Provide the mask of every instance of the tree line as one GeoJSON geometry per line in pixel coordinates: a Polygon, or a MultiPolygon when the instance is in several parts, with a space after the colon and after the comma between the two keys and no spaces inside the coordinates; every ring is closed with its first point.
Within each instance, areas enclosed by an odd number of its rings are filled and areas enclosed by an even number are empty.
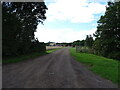
{"type": "Polygon", "coordinates": [[[47,9],[47,8],[44,2],[4,2],[0,3],[2,4],[2,54],[3,58],[6,57],[10,57],[22,55],[31,53],[36,52],[45,52],[45,45],[44,43],[40,43],[37,38],[35,38],[34,32],[36,32],[37,26],[39,23],[43,24],[43,22],[46,18],[45,14],[47,9]]]}
{"type": "Polygon", "coordinates": [[[108,7],[107,5],[105,15],[101,16],[97,23],[98,23],[97,30],[93,35],[94,35],[95,39],[94,41],[93,38],[91,35],[87,35],[86,39],[81,41],[77,40],[79,41],[74,41],[73,44],[74,45],[86,46],[87,47],[92,51],[92,53],[106,57],[107,57],[120,60],[120,2],[112,3],[114,2],[108,2],[108,7]]]}

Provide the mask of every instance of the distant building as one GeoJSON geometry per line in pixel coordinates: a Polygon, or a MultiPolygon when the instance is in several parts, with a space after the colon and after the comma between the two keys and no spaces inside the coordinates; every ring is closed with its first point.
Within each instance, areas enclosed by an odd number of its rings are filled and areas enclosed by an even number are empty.
{"type": "Polygon", "coordinates": [[[49,42],[49,46],[56,46],[56,43],[54,42],[49,42]]]}

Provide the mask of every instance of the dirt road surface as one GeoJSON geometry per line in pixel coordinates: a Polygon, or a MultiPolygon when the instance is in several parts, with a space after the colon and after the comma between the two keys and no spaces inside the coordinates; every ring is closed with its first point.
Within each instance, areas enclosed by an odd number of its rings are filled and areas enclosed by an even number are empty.
{"type": "Polygon", "coordinates": [[[113,84],[108,80],[106,80],[96,75],[90,71],[83,65],[78,62],[71,57],[69,53],[69,49],[68,48],[64,48],[44,56],[42,56],[32,60],[27,60],[19,63],[13,64],[3,65],[3,76],[2,80],[3,88],[115,88],[118,86],[113,84]]]}

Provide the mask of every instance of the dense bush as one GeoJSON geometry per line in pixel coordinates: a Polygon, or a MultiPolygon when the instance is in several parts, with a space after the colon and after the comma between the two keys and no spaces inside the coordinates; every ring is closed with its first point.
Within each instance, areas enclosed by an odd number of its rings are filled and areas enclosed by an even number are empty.
{"type": "Polygon", "coordinates": [[[79,47],[80,46],[76,47],[76,51],[78,52],[85,53],[94,53],[93,49],[90,48],[85,46],[79,47]]]}

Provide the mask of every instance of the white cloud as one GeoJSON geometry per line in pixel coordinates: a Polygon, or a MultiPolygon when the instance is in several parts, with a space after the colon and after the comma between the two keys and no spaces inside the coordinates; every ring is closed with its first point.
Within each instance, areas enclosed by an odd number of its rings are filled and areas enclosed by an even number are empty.
{"type": "Polygon", "coordinates": [[[105,5],[95,2],[90,3],[89,4],[87,0],[73,0],[75,1],[71,0],[55,0],[55,2],[51,3],[49,3],[47,7],[48,7],[47,13],[46,14],[47,18],[46,21],[50,21],[61,20],[68,20],[73,23],[88,23],[94,20],[95,20],[95,14],[100,14],[105,12],[105,5]]]}
{"type": "Polygon", "coordinates": [[[37,36],[40,42],[46,42],[50,41],[57,42],[72,42],[78,40],[82,40],[86,38],[86,35],[92,34],[91,35],[96,31],[96,28],[89,30],[83,30],[77,31],[79,30],[74,30],[70,28],[56,29],[58,30],[52,29],[50,29],[43,27],[39,28],[38,28],[36,33],[35,34],[36,38],[37,36]]]}
{"type": "MultiPolygon", "coordinates": [[[[97,2],[88,3],[88,0],[73,0],[75,1],[71,0],[55,0],[54,2],[48,3],[47,7],[48,7],[47,13],[46,14],[47,18],[46,21],[47,23],[51,23],[51,21],[55,21],[57,20],[63,21],[68,20],[69,22],[76,23],[89,23],[97,18],[99,16],[95,16],[95,14],[100,14],[100,15],[104,13],[105,11],[105,5],[103,5],[97,2]]],[[[63,29],[54,29],[54,24],[53,24],[52,28],[48,28],[45,26],[41,26],[37,28],[37,32],[35,34],[36,38],[37,36],[40,42],[46,42],[50,41],[57,42],[72,42],[78,40],[82,40],[86,38],[86,35],[92,34],[91,35],[96,31],[96,28],[94,28],[90,30],[77,30],[73,28],[75,27],[71,28],[70,28],[66,26],[68,28],[64,28],[60,27],[63,29]]],[[[92,24],[91,22],[91,26],[96,26],[96,23],[92,24]]],[[[60,21],[56,21],[58,22],[60,21]]]]}

